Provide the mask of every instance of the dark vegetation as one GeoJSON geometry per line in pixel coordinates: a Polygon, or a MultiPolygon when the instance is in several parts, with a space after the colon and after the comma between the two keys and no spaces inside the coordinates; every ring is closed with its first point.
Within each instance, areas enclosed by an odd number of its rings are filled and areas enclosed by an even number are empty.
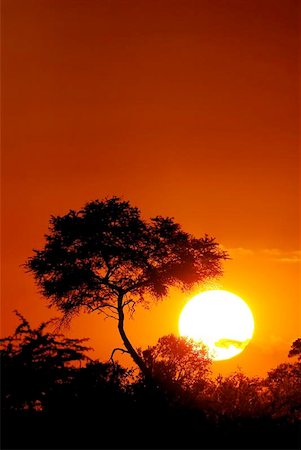
{"type": "Polygon", "coordinates": [[[205,349],[188,340],[170,335],[162,337],[156,345],[143,350],[134,348],[125,332],[125,317],[134,314],[137,304],[148,308],[152,301],[162,299],[172,285],[187,290],[196,284],[222,274],[221,262],[228,257],[211,236],[196,238],[185,232],[173,219],[159,216],[146,221],[141,218],[140,211],[126,202],[115,197],[106,200],[89,202],[79,211],[71,211],[62,217],[52,217],[44,248],[33,252],[26,265],[49,304],[62,312],[60,327],[57,322],[50,321],[33,330],[23,316],[18,313],[20,323],[13,336],[1,340],[2,447],[7,448],[285,448],[300,448],[299,426],[301,417],[300,401],[300,340],[295,341],[289,355],[298,358],[297,362],[282,365],[271,371],[265,379],[249,378],[241,373],[213,379],[210,370],[211,364],[205,349]],[[68,339],[58,332],[62,325],[83,312],[94,312],[116,320],[123,347],[113,350],[110,360],[105,362],[94,360],[87,356],[86,340],[68,339]],[[137,367],[132,370],[125,369],[116,362],[116,351],[129,353],[137,367]]]}
{"type": "Polygon", "coordinates": [[[152,383],[152,377],[144,361],[134,348],[125,332],[124,323],[126,309],[133,313],[137,304],[148,307],[151,300],[162,299],[173,285],[185,290],[198,283],[221,274],[221,261],[227,257],[226,253],[220,249],[214,239],[206,235],[202,238],[196,238],[185,232],[181,228],[172,218],[157,216],[147,221],[142,219],[139,210],[116,197],[102,201],[95,201],[88,203],[79,211],[70,210],[67,215],[51,218],[49,232],[46,236],[46,244],[42,250],[35,250],[33,255],[27,262],[26,267],[33,275],[43,295],[63,313],[63,321],[69,321],[73,316],[83,312],[99,312],[116,320],[118,324],[118,328],[124,347],[121,351],[129,353],[148,381],[152,383]]]}
{"type": "Polygon", "coordinates": [[[125,369],[116,362],[100,362],[87,356],[88,348],[83,340],[69,339],[53,331],[53,321],[44,323],[35,329],[18,313],[20,323],[13,336],[1,340],[1,359],[2,381],[1,397],[2,415],[2,448],[9,448],[300,448],[301,390],[301,364],[300,339],[294,342],[290,354],[298,361],[282,364],[270,371],[265,379],[251,378],[239,372],[226,377],[213,378],[210,371],[211,363],[204,348],[199,348],[191,341],[171,335],[162,337],[156,345],[138,352],[155,379],[160,379],[159,388],[148,382],[140,371],[125,369]]]}

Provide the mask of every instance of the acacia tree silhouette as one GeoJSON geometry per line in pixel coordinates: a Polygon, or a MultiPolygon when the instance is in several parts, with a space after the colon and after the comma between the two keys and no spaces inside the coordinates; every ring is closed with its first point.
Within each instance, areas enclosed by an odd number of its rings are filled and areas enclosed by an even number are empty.
{"type": "Polygon", "coordinates": [[[46,244],[42,250],[34,250],[34,255],[27,260],[26,265],[27,269],[34,274],[35,279],[44,296],[63,313],[63,320],[69,320],[83,309],[89,312],[97,311],[118,320],[118,329],[125,348],[113,349],[112,356],[117,349],[129,353],[146,378],[151,379],[150,371],[129,340],[124,330],[125,307],[133,314],[136,304],[149,305],[149,297],[159,299],[166,295],[170,286],[177,286],[186,290],[196,283],[221,274],[221,261],[227,258],[226,252],[222,251],[214,239],[206,235],[198,239],[183,231],[173,218],[158,216],[147,221],[143,220],[139,210],[116,196],[102,201],[96,200],[88,203],[79,211],[70,210],[65,216],[51,216],[49,232],[46,236],[46,244]]]}

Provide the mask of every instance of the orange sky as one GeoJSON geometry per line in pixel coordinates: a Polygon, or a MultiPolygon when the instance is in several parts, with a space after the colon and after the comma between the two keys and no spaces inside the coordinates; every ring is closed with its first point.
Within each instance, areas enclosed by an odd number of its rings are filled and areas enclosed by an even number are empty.
{"type": "MultiPolygon", "coordinates": [[[[50,214],[63,214],[71,208],[80,208],[86,201],[115,194],[140,207],[145,218],[157,214],[174,216],[184,229],[198,236],[207,231],[229,250],[233,260],[225,264],[225,274],[216,286],[232,291],[247,300],[255,316],[256,328],[253,341],[241,355],[229,361],[215,363],[215,370],[226,373],[240,366],[247,374],[261,374],[285,359],[291,343],[301,332],[300,287],[300,136],[298,50],[298,0],[249,0],[153,0],[149,1],[93,0],[2,0],[2,181],[2,336],[11,333],[16,323],[12,310],[16,308],[34,323],[58,315],[55,310],[49,311],[37,292],[32,279],[20,266],[31,253],[32,248],[42,246],[50,214]]],[[[162,335],[177,331],[178,316],[188,297],[173,290],[167,300],[150,311],[138,310],[134,320],[128,322],[127,331],[136,346],[152,344],[162,335]]],[[[120,344],[114,322],[95,316],[84,316],[73,323],[69,335],[90,337],[97,357],[108,358],[114,345],[120,344]]]]}

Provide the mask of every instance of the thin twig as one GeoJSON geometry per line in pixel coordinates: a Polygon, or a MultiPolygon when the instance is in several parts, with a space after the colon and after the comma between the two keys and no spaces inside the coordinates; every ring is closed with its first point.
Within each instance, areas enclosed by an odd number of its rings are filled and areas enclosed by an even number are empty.
{"type": "Polygon", "coordinates": [[[125,349],[121,348],[114,348],[111,354],[110,360],[112,361],[113,365],[115,365],[115,363],[113,357],[116,351],[119,351],[123,353],[129,353],[129,351],[125,349]]]}
{"type": "Polygon", "coordinates": [[[108,313],[105,311],[101,309],[100,308],[99,312],[105,315],[105,321],[107,318],[111,318],[115,320],[118,320],[118,317],[108,313]]]}
{"type": "Polygon", "coordinates": [[[136,303],[134,300],[130,299],[128,300],[125,302],[124,301],[122,308],[123,306],[123,308],[131,303],[135,303],[134,304],[136,303]]]}

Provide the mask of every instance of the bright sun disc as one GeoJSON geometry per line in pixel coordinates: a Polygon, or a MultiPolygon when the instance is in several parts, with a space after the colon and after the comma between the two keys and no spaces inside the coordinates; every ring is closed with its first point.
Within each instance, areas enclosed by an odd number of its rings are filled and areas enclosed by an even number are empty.
{"type": "Polygon", "coordinates": [[[224,290],[210,290],[195,296],[185,305],[180,316],[179,323],[179,327],[180,335],[191,338],[195,341],[204,343],[208,348],[210,357],[214,360],[223,360],[232,358],[242,352],[251,340],[254,330],[254,321],[252,313],[249,307],[241,298],[236,295],[224,290]]]}

